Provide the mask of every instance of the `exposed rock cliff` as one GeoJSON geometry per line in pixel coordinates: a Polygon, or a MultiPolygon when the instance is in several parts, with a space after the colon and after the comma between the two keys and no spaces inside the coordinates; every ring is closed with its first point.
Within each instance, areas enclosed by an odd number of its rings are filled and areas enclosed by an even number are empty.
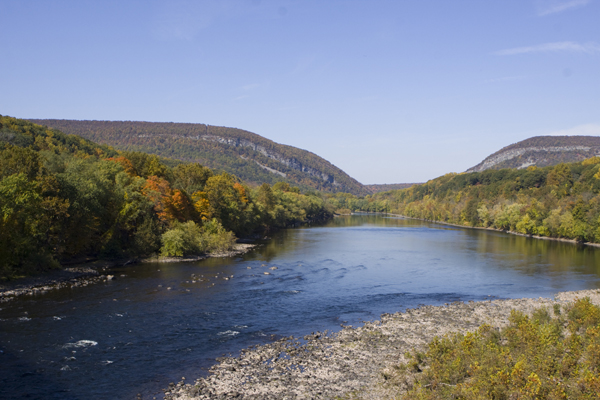
{"type": "Polygon", "coordinates": [[[517,168],[525,168],[529,166],[534,165],[541,167],[557,164],[563,162],[577,162],[596,155],[600,153],[600,137],[582,136],[538,136],[508,146],[489,156],[476,166],[470,168],[465,172],[479,172],[488,169],[517,168]]]}
{"type": "Polygon", "coordinates": [[[311,152],[290,146],[279,144],[253,133],[235,128],[220,127],[201,124],[175,123],[159,123],[128,121],[86,121],[64,120],[30,120],[36,123],[58,129],[69,134],[75,134],[94,141],[112,146],[117,149],[141,151],[179,160],[197,162],[212,168],[231,173],[248,182],[273,184],[278,181],[283,180],[303,189],[313,189],[336,192],[340,191],[361,195],[369,192],[363,185],[326,160],[311,152]]]}
{"type": "MultiPolygon", "coordinates": [[[[304,165],[295,158],[286,158],[276,152],[268,150],[264,147],[251,141],[238,138],[227,138],[211,135],[204,135],[200,136],[197,136],[197,139],[221,143],[236,147],[248,147],[270,159],[274,160],[294,170],[304,172],[311,176],[316,177],[332,184],[335,186],[339,186],[332,174],[328,174],[313,168],[304,165]]],[[[263,165],[257,162],[263,168],[271,172],[285,177],[286,174],[263,165]]]]}

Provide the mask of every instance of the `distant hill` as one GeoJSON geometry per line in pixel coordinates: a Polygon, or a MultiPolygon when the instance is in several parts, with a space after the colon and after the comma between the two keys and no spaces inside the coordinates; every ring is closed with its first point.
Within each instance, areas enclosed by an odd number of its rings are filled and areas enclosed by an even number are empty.
{"type": "Polygon", "coordinates": [[[596,155],[600,154],[600,137],[588,136],[537,136],[510,145],[487,157],[480,163],[465,172],[478,172],[489,169],[518,168],[525,168],[532,165],[542,167],[554,165],[566,162],[578,162],[596,155]]]}
{"type": "Polygon", "coordinates": [[[384,192],[392,190],[397,190],[404,189],[410,187],[414,185],[419,185],[422,183],[398,183],[396,184],[378,184],[364,185],[364,186],[368,192],[373,194],[381,192],[384,192]]]}
{"type": "Polygon", "coordinates": [[[334,192],[346,192],[360,195],[368,193],[363,185],[326,160],[308,151],[276,143],[259,135],[240,129],[188,123],[163,123],[128,121],[89,121],[42,119],[30,119],[31,122],[57,129],[68,134],[74,134],[101,144],[105,144],[120,150],[140,151],[170,158],[199,163],[205,166],[234,174],[245,181],[260,184],[284,181],[304,189],[313,189],[334,192]]]}

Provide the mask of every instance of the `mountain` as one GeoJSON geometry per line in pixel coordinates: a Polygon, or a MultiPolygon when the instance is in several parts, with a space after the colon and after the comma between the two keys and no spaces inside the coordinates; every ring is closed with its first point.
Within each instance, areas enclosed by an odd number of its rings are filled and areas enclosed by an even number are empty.
{"type": "Polygon", "coordinates": [[[158,251],[165,256],[195,255],[214,251],[223,252],[233,246],[235,236],[262,237],[275,229],[288,227],[311,221],[323,221],[333,217],[323,195],[314,191],[304,194],[286,184],[266,185],[250,188],[230,174],[219,174],[196,163],[188,163],[139,152],[125,152],[121,154],[105,145],[100,145],[76,135],[71,135],[24,120],[0,115],[0,282],[7,278],[39,273],[51,267],[59,267],[59,263],[74,263],[92,259],[121,259],[149,255],[158,251]]]}
{"type": "Polygon", "coordinates": [[[518,168],[525,168],[532,165],[542,167],[554,165],[566,162],[578,162],[596,155],[600,154],[600,137],[588,136],[537,136],[507,146],[487,157],[480,163],[465,172],[478,172],[489,169],[518,168]]]}
{"type": "Polygon", "coordinates": [[[410,187],[414,185],[419,185],[423,183],[399,183],[395,184],[377,184],[363,185],[369,192],[373,194],[381,192],[386,192],[392,190],[397,190],[404,189],[410,187]]]}
{"type": "Polygon", "coordinates": [[[284,181],[304,189],[312,189],[333,192],[346,192],[360,195],[368,192],[363,185],[326,160],[309,151],[276,143],[259,135],[241,129],[189,123],[164,123],[129,121],[91,121],[40,119],[30,119],[31,122],[57,129],[68,134],[74,134],[98,143],[109,145],[119,150],[139,151],[189,162],[196,162],[208,167],[233,174],[245,181],[257,184],[266,183],[273,184],[279,181],[284,181]]]}
{"type": "Polygon", "coordinates": [[[565,163],[539,168],[505,169],[466,173],[449,173],[422,184],[405,189],[375,194],[364,199],[345,198],[341,208],[365,211],[385,211],[415,218],[465,226],[489,228],[521,234],[566,239],[582,242],[600,243],[600,157],[594,156],[579,162],[565,163]]]}

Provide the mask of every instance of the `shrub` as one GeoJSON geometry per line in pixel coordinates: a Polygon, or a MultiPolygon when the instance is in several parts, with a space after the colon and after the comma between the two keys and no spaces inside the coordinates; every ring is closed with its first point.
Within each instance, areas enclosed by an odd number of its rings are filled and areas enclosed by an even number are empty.
{"type": "Polygon", "coordinates": [[[499,331],[487,325],[482,326],[475,333],[459,334],[435,339],[430,343],[426,353],[414,353],[410,355],[412,361],[398,368],[416,373],[415,385],[401,398],[408,399],[567,399],[586,399],[597,398],[600,390],[600,308],[594,305],[587,299],[578,300],[565,316],[560,314],[560,308],[555,307],[553,318],[546,309],[537,310],[531,318],[517,311],[512,312],[509,326],[499,331]],[[565,323],[570,334],[564,334],[565,323]]]}
{"type": "Polygon", "coordinates": [[[162,235],[162,240],[161,255],[166,256],[175,256],[180,257],[195,254],[222,252],[231,249],[236,239],[234,234],[224,228],[218,220],[212,219],[200,227],[192,221],[184,223],[176,223],[173,229],[169,230],[162,235]]]}
{"type": "Polygon", "coordinates": [[[173,229],[169,230],[162,235],[162,242],[163,244],[160,251],[162,256],[179,256],[179,257],[192,254],[199,254],[203,252],[205,247],[203,233],[200,227],[198,227],[192,220],[185,223],[176,223],[173,229]]]}
{"type": "Polygon", "coordinates": [[[217,219],[213,219],[204,224],[204,231],[205,251],[214,253],[227,251],[232,248],[236,239],[233,233],[225,230],[225,229],[217,219]]]}

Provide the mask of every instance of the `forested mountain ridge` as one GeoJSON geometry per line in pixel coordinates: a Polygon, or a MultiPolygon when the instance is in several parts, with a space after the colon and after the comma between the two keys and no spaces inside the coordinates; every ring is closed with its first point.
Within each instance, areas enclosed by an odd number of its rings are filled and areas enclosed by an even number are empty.
{"type": "Polygon", "coordinates": [[[284,182],[252,188],[231,174],[216,172],[197,163],[186,163],[140,152],[118,151],[103,145],[98,145],[77,135],[71,135],[24,120],[0,115],[0,280],[39,272],[65,263],[97,258],[129,258],[158,253],[169,257],[222,251],[232,247],[236,236],[262,235],[273,229],[331,218],[331,212],[320,194],[314,191],[306,194],[284,182]]]}
{"type": "Polygon", "coordinates": [[[490,228],[524,234],[570,239],[580,242],[600,243],[600,157],[595,156],[576,163],[561,163],[541,168],[531,166],[521,169],[489,169],[481,172],[463,173],[450,173],[421,184],[405,189],[380,193],[360,199],[350,196],[343,198],[338,196],[336,206],[354,211],[385,211],[422,219],[466,226],[490,228]]]}
{"type": "Polygon", "coordinates": [[[507,146],[487,157],[480,163],[465,172],[479,172],[488,169],[517,168],[524,168],[534,165],[540,167],[550,166],[566,162],[578,162],[590,157],[600,154],[600,137],[588,136],[537,136],[507,146]]]}
{"type": "Polygon", "coordinates": [[[416,185],[423,184],[421,183],[398,183],[396,184],[370,184],[364,185],[368,192],[372,194],[394,190],[398,190],[407,188],[416,185]]]}
{"type": "Polygon", "coordinates": [[[235,128],[220,127],[202,124],[182,123],[163,123],[128,121],[87,121],[44,119],[30,119],[34,123],[55,128],[69,134],[74,134],[96,142],[108,145],[120,150],[138,151],[190,162],[196,162],[208,167],[234,174],[246,182],[274,184],[279,181],[284,181],[304,189],[313,189],[331,192],[347,192],[359,195],[369,193],[360,183],[324,159],[311,152],[290,146],[279,144],[254,133],[235,128]]]}

